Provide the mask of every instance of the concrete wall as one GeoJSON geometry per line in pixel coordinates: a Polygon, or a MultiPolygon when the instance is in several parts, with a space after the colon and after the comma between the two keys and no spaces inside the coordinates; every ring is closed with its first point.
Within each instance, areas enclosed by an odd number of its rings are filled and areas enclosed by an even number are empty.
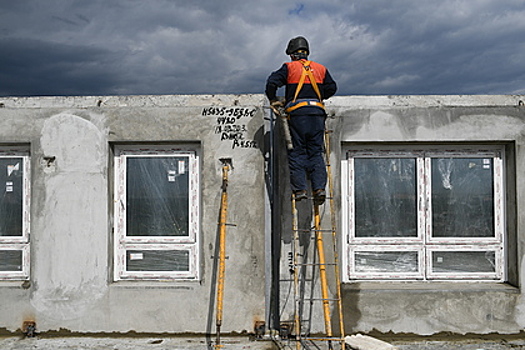
{"type": "MultiPolygon", "coordinates": [[[[329,119],[329,126],[334,132],[334,149],[341,151],[341,145],[352,143],[360,144],[427,143],[449,144],[456,143],[497,143],[505,145],[507,165],[507,192],[506,217],[509,284],[471,283],[359,283],[344,285],[343,292],[346,326],[347,331],[369,331],[375,329],[382,332],[411,333],[427,335],[440,332],[469,333],[519,333],[525,326],[523,310],[525,306],[521,291],[523,281],[524,217],[520,215],[525,204],[525,155],[523,146],[525,141],[525,109],[523,96],[377,96],[373,97],[336,97],[331,101],[333,118],[329,119]]],[[[341,155],[336,153],[331,156],[335,164],[340,164],[341,155]]],[[[334,174],[340,174],[341,169],[336,169],[334,174]]]]}
{"type": "MultiPolygon", "coordinates": [[[[14,332],[27,319],[35,319],[39,331],[66,329],[79,332],[214,332],[214,273],[212,257],[215,253],[221,182],[221,157],[232,158],[234,168],[230,175],[229,222],[238,226],[228,226],[224,331],[252,331],[254,320],[265,320],[281,313],[285,321],[291,310],[286,302],[289,280],[290,220],[286,157],[282,140],[276,142],[276,181],[274,213],[270,213],[267,147],[273,130],[264,119],[268,114],[263,95],[195,96],[62,97],[0,98],[0,145],[29,144],[31,152],[31,283],[0,281],[0,328],[14,332]],[[174,282],[112,281],[112,146],[117,143],[172,143],[189,142],[201,148],[201,225],[200,229],[201,277],[199,281],[174,282]],[[255,108],[255,116],[236,119],[235,124],[247,125],[241,135],[224,134],[217,127],[221,125],[216,115],[205,115],[208,107],[255,108]],[[51,165],[43,157],[56,157],[51,165]]],[[[346,333],[377,331],[428,335],[441,332],[470,333],[517,333],[525,327],[525,303],[521,291],[524,267],[522,259],[525,240],[524,219],[520,213],[525,204],[525,152],[525,107],[519,105],[524,96],[354,96],[333,98],[328,101],[328,128],[333,130],[331,160],[335,182],[336,212],[340,228],[341,206],[340,162],[343,147],[348,144],[415,143],[498,143],[504,145],[507,159],[507,194],[506,213],[509,283],[429,283],[373,282],[343,284],[343,298],[346,333]]],[[[322,313],[316,313],[314,330],[322,330],[322,313]]],[[[308,226],[311,218],[307,215],[300,220],[308,226]]]]}
{"type": "Polygon", "coordinates": [[[79,332],[214,332],[214,281],[213,257],[215,253],[222,179],[220,157],[232,158],[233,168],[229,175],[229,207],[228,222],[236,225],[227,227],[227,251],[225,300],[223,332],[252,330],[254,321],[265,318],[264,294],[264,199],[264,170],[262,144],[263,96],[170,96],[0,98],[0,145],[29,144],[31,153],[31,271],[30,286],[21,282],[0,281],[0,327],[10,331],[19,330],[24,320],[34,319],[39,332],[62,329],[79,332]],[[164,282],[112,281],[113,230],[112,146],[116,143],[191,143],[199,146],[201,158],[200,280],[164,282]],[[254,113],[225,122],[206,112],[209,107],[242,108],[254,113]],[[245,125],[241,132],[224,132],[217,127],[226,125],[245,125]],[[55,157],[51,163],[45,157],[55,157]]]}

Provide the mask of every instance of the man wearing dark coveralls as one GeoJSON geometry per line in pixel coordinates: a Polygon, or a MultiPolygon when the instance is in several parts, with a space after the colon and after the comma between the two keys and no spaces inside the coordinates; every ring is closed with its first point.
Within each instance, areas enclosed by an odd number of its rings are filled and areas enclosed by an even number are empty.
{"type": "Polygon", "coordinates": [[[285,53],[290,56],[291,61],[283,64],[280,69],[272,73],[267,79],[265,92],[272,106],[277,107],[283,106],[283,102],[279,101],[276,95],[278,88],[285,86],[285,99],[284,108],[289,117],[289,124],[293,147],[288,153],[291,187],[297,201],[308,198],[307,191],[307,179],[309,178],[313,192],[313,197],[316,204],[323,204],[326,197],[325,189],[327,180],[326,166],[324,160],[324,141],[326,113],[324,107],[323,101],[335,94],[338,87],[325,66],[307,59],[310,52],[308,41],[303,37],[299,36],[290,40],[285,53]]]}

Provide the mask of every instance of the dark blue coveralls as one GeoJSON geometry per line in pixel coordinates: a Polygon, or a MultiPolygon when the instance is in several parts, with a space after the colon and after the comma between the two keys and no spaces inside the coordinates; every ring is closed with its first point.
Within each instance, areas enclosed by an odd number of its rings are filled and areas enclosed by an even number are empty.
{"type": "MultiPolygon", "coordinates": [[[[293,149],[288,151],[288,157],[291,187],[293,192],[307,190],[307,179],[310,179],[312,190],[324,190],[327,182],[326,166],[324,160],[324,139],[326,114],[323,108],[307,105],[290,112],[289,126],[293,144],[293,149]]],[[[294,98],[297,86],[297,74],[291,74],[290,70],[302,68],[302,64],[294,66],[293,62],[284,63],[280,69],[272,73],[267,79],[265,92],[270,102],[277,101],[277,89],[285,85],[285,98],[287,107],[294,98]]],[[[316,79],[322,101],[334,95],[337,89],[337,85],[325,67],[317,63],[312,62],[325,70],[320,82],[316,79]]],[[[297,101],[306,100],[320,100],[310,82],[305,82],[298,94],[297,101]]]]}

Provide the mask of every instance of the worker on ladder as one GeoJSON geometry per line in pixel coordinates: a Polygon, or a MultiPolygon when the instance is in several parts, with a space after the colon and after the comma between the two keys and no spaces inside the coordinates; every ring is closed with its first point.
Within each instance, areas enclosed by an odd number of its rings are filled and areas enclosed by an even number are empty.
{"type": "Polygon", "coordinates": [[[314,200],[317,205],[323,204],[326,197],[325,189],[327,181],[327,174],[323,156],[324,152],[324,139],[326,114],[323,101],[335,94],[338,87],[325,66],[307,59],[310,52],[308,41],[301,35],[290,40],[285,53],[290,56],[291,61],[283,64],[281,68],[271,74],[267,79],[265,92],[273,108],[284,107],[289,117],[289,126],[293,144],[293,148],[288,151],[288,157],[291,187],[296,201],[308,198],[307,191],[307,177],[310,181],[314,200]],[[285,102],[279,101],[276,95],[278,88],[285,86],[285,102]]]}

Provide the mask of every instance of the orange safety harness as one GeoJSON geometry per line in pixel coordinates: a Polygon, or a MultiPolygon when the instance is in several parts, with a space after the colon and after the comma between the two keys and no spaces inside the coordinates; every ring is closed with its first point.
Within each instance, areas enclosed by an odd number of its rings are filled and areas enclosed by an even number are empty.
{"type": "Polygon", "coordinates": [[[301,60],[303,67],[302,73],[295,92],[293,100],[290,102],[290,106],[285,109],[285,113],[289,113],[299,108],[306,106],[314,106],[319,107],[324,109],[324,103],[320,101],[322,100],[320,91],[314,76],[310,68],[311,61],[301,60]],[[298,95],[304,84],[307,75],[313,88],[319,100],[300,100],[297,102],[298,95]]]}

